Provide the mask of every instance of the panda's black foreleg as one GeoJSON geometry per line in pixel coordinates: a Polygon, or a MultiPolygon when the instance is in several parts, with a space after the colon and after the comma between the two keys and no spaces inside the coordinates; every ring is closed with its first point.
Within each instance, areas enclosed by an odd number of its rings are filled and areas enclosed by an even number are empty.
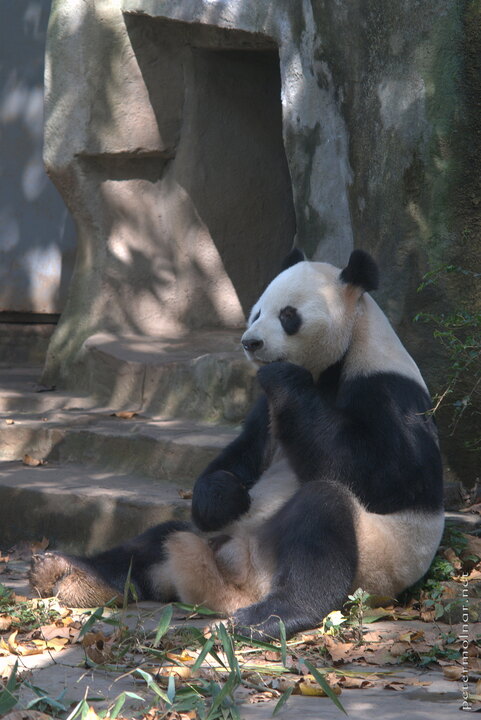
{"type": "Polygon", "coordinates": [[[283,621],[288,636],[300,631],[315,628],[329,612],[341,608],[352,588],[357,566],[357,549],[352,501],[349,493],[344,487],[332,482],[309,482],[302,486],[295,496],[267,522],[260,537],[261,546],[271,548],[276,569],[271,591],[262,601],[242,609],[235,613],[233,621],[241,634],[279,638],[279,618],[283,621]]]}
{"type": "Polygon", "coordinates": [[[249,490],[257,481],[268,463],[269,441],[269,414],[266,396],[261,396],[246,419],[241,434],[225,448],[221,452],[216,459],[211,462],[197,480],[194,486],[192,505],[192,519],[199,529],[206,532],[219,530],[248,511],[250,504],[249,490]]]}
{"type": "Polygon", "coordinates": [[[322,395],[315,383],[310,372],[301,366],[279,360],[263,367],[258,372],[258,379],[268,399],[276,436],[300,482],[308,482],[323,476],[329,476],[333,461],[342,453],[345,464],[349,464],[350,444],[341,440],[343,436],[342,430],[346,422],[346,416],[322,395]]]}

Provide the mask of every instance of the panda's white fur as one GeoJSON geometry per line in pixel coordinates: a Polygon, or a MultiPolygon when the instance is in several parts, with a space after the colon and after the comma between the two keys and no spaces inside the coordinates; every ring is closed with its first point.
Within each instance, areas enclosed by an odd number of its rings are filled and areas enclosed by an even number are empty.
{"type": "Polygon", "coordinates": [[[356,300],[344,294],[339,279],[340,270],[326,263],[312,263],[303,261],[285,270],[274,279],[254,306],[250,315],[249,326],[242,338],[244,342],[254,337],[264,341],[264,346],[253,354],[248,354],[248,359],[259,364],[280,360],[295,363],[309,370],[316,379],[322,371],[342,357],[349,345],[357,314],[356,300]],[[302,334],[286,335],[279,321],[279,311],[286,306],[296,308],[301,312],[303,323],[302,334]]]}
{"type": "MultiPolygon", "coordinates": [[[[368,256],[358,252],[344,271],[325,263],[298,262],[276,277],[254,305],[242,340],[248,359],[264,369],[259,375],[269,402],[270,429],[265,415],[248,420],[245,432],[247,443],[229,446],[198,480],[194,494],[194,519],[205,533],[188,528],[160,526],[128,544],[89,559],[71,560],[70,585],[75,582],[75,572],[85,573],[92,569],[91,585],[108,582],[116,591],[124,557],[140,557],[142,570],[131,574],[143,596],[166,600],[176,597],[193,604],[202,604],[232,616],[239,625],[258,625],[268,634],[277,635],[269,616],[282,616],[289,633],[312,625],[347,593],[359,586],[374,594],[393,596],[419,579],[427,570],[439,544],[445,519],[440,500],[441,482],[435,433],[430,419],[427,438],[413,434],[414,480],[421,490],[406,487],[406,501],[386,500],[375,513],[363,503],[375,501],[368,492],[363,502],[357,487],[330,475],[329,464],[316,474],[315,460],[297,458],[283,436],[283,389],[269,388],[277,370],[291,378],[290,397],[297,401],[296,382],[303,390],[309,412],[308,381],[294,367],[307,369],[314,380],[312,393],[322,404],[323,378],[337,366],[336,387],[354,387],[366,380],[374,389],[387,378],[379,397],[390,400],[389,382],[393,382],[393,426],[389,431],[395,447],[396,422],[410,442],[409,433],[425,432],[414,409],[403,415],[396,405],[397,383],[406,383],[406,393],[413,395],[413,409],[420,402],[424,412],[430,406],[426,386],[416,365],[396,335],[383,312],[365,290],[376,284],[368,278],[376,268],[368,256]],[[297,539],[296,522],[301,531],[303,516],[294,507],[316,510],[316,501],[327,508],[319,507],[319,533],[327,532],[325,546],[332,549],[312,574],[319,572],[320,589],[324,572],[327,584],[339,583],[340,589],[312,591],[307,586],[303,597],[302,570],[289,570],[289,562],[303,564],[301,554],[290,556],[276,523],[286,522],[286,535],[309,551],[310,541],[297,539]],[[256,476],[242,481],[244,453],[258,469],[256,476]],[[282,583],[294,583],[291,611],[282,583]],[[339,528],[327,506],[339,507],[339,528]],[[316,592],[324,597],[316,609],[316,592]],[[153,550],[154,542],[159,545],[157,562],[153,550]],[[279,320],[286,310],[288,324],[279,320]],[[205,513],[216,503],[212,517],[205,513]],[[229,492],[234,499],[228,511],[229,492]],[[345,538],[345,548],[335,554],[345,538]],[[422,463],[426,464],[426,483],[423,473],[422,463]],[[225,521],[222,495],[226,498],[225,521]]],[[[32,571],[33,585],[46,586],[43,559],[42,573],[32,571]]],[[[318,432],[329,432],[329,408],[317,415],[325,423],[318,432]]],[[[310,529],[313,544],[319,541],[310,529]]]]}
{"type": "Polygon", "coordinates": [[[275,278],[254,306],[249,316],[249,326],[242,339],[246,340],[255,337],[264,341],[264,346],[253,354],[247,354],[249,360],[259,364],[279,360],[284,360],[306,367],[316,379],[322,371],[337,361],[347,352],[344,372],[346,376],[367,375],[385,371],[396,372],[411,378],[426,389],[426,385],[416,364],[402,344],[385,315],[369,294],[354,286],[347,285],[340,280],[340,270],[327,263],[303,261],[285,270],[275,278]],[[295,307],[300,313],[303,321],[301,332],[288,337],[279,322],[279,312],[285,305],[295,307]]]}

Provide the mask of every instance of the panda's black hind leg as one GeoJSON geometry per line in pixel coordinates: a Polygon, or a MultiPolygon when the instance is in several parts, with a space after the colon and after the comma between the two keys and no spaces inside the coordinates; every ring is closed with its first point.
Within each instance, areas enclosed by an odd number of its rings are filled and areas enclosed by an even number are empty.
{"type": "Polygon", "coordinates": [[[89,557],[75,556],[52,552],[33,555],[29,576],[30,584],[41,597],[56,595],[64,605],[76,607],[90,607],[105,604],[112,600],[122,602],[126,583],[130,573],[130,580],[136,598],[140,600],[165,600],[174,599],[163,595],[162,590],[151,581],[151,569],[161,563],[164,558],[164,542],[171,533],[188,530],[190,524],[179,521],[170,521],[156,526],[116,547],[89,557]]]}
{"type": "Polygon", "coordinates": [[[273,549],[277,568],[270,593],[261,601],[236,612],[232,620],[240,633],[259,638],[279,638],[279,618],[283,621],[288,636],[316,627],[329,612],[341,608],[352,588],[357,565],[357,549],[352,501],[349,492],[337,483],[317,481],[306,483],[296,494],[265,526],[262,537],[262,544],[273,549]]]}

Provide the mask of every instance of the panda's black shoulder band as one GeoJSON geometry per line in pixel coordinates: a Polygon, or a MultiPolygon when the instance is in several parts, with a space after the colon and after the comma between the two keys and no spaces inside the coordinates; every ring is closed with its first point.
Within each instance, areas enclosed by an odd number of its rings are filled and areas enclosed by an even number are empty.
{"type": "Polygon", "coordinates": [[[379,280],[379,276],[377,264],[368,253],[359,249],[357,249],[352,252],[347,266],[342,271],[340,275],[340,279],[347,284],[351,284],[369,292],[378,288],[379,280]]]}
{"type": "Polygon", "coordinates": [[[293,266],[298,263],[307,260],[304,254],[298,247],[294,247],[285,258],[282,263],[281,268],[281,272],[293,266]]]}

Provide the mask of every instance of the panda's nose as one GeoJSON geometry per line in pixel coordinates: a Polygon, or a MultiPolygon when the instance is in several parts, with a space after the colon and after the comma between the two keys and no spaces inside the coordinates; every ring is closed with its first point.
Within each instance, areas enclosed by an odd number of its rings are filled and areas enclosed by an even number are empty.
{"type": "Polygon", "coordinates": [[[262,340],[258,339],[245,339],[241,341],[244,348],[247,352],[254,352],[262,348],[264,344],[262,340]]]}

